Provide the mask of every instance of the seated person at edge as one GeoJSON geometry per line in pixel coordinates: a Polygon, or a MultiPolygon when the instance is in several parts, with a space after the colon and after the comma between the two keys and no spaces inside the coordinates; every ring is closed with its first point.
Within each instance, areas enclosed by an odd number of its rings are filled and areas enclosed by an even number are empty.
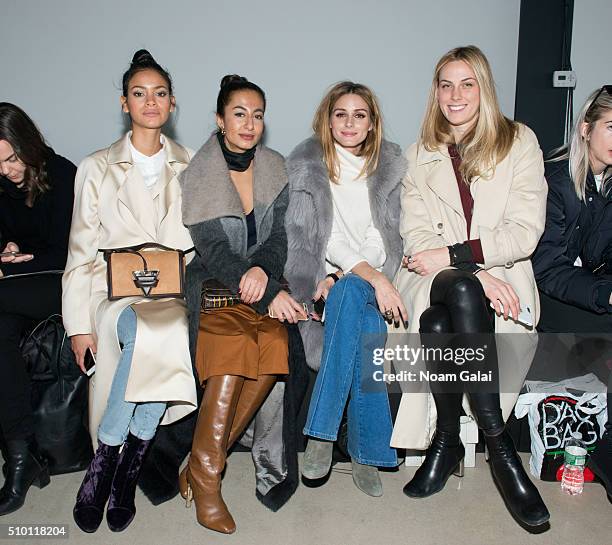
{"type": "Polygon", "coordinates": [[[41,321],[53,314],[61,314],[61,274],[46,274],[10,277],[14,275],[64,269],[68,248],[76,167],[68,160],[56,154],[47,144],[34,123],[25,112],[13,104],[2,102],[0,106],[0,246],[4,255],[0,259],[0,312],[0,428],[3,441],[2,452],[6,464],[5,480],[0,493],[0,515],[11,513],[23,505],[29,487],[33,484],[41,488],[50,482],[47,462],[37,449],[31,404],[30,381],[19,345],[23,334],[33,321],[41,321]]]}
{"type": "MultiPolygon", "coordinates": [[[[395,425],[392,443],[396,447],[423,448],[429,440],[429,430],[436,428],[425,459],[403,491],[412,498],[424,498],[442,490],[451,473],[460,472],[465,451],[459,436],[459,423],[465,391],[487,444],[491,474],[512,515],[525,526],[538,527],[549,519],[547,508],[525,471],[504,422],[501,405],[509,416],[535,351],[537,334],[517,321],[520,306],[531,308],[537,321],[537,291],[529,259],[544,228],[546,193],[542,155],[537,139],[529,128],[505,118],[499,108],[490,66],[484,54],[475,46],[459,47],[446,53],[436,65],[419,141],[407,150],[409,168],[403,191],[401,229],[405,250],[404,268],[398,272],[397,284],[409,311],[411,333],[421,333],[421,342],[432,349],[445,338],[440,333],[455,334],[454,343],[463,350],[487,346],[484,360],[479,366],[495,377],[491,384],[476,385],[429,381],[438,418],[434,427],[426,394],[404,393],[395,425]],[[497,351],[496,333],[514,333],[508,349],[497,351]]],[[[461,362],[427,362],[427,366],[458,376],[461,362]]]]}
{"type": "Polygon", "coordinates": [[[226,464],[227,452],[243,432],[279,378],[288,373],[288,336],[284,321],[295,323],[298,318],[307,318],[302,307],[283,289],[280,282],[286,259],[287,241],[284,223],[288,197],[287,180],[283,156],[261,144],[266,106],[265,94],[259,86],[238,75],[227,75],[222,79],[217,100],[216,118],[218,129],[203,145],[181,177],[183,192],[183,223],[188,226],[199,255],[187,272],[201,276],[203,282],[214,280],[241,297],[241,303],[204,312],[192,312],[199,324],[195,362],[199,381],[205,386],[188,462],[179,477],[180,491],[188,506],[195,501],[197,522],[210,529],[227,534],[235,532],[236,525],[221,495],[221,476],[226,464]]]}
{"type": "Polygon", "coordinates": [[[383,491],[377,468],[397,466],[396,450],[389,446],[392,424],[386,383],[374,381],[373,349],[385,347],[386,321],[406,321],[408,317],[399,294],[390,281],[400,265],[402,248],[399,232],[400,186],[407,167],[399,146],[384,140],[381,114],[377,99],[370,89],[358,83],[342,82],[331,87],[319,105],[313,123],[314,135],[296,147],[288,158],[290,202],[287,214],[288,259],[285,273],[295,294],[301,298],[325,301],[325,325],[310,321],[300,324],[309,366],[318,370],[304,433],[309,437],[301,475],[311,480],[325,477],[331,468],[333,446],[347,402],[348,449],[352,462],[352,474],[355,485],[369,496],[381,496],[383,491]]]}
{"type": "MultiPolygon", "coordinates": [[[[545,163],[545,174],[549,189],[545,230],[532,259],[541,302],[541,314],[538,329],[545,333],[574,333],[583,334],[612,333],[612,207],[610,203],[612,192],[612,85],[606,85],[590,94],[582,108],[573,129],[569,145],[562,151],[561,155],[545,163]]],[[[612,498],[612,374],[608,366],[593,371],[608,384],[607,406],[608,416],[604,434],[590,454],[588,464],[605,486],[608,496],[612,498]]]]}
{"type": "Polygon", "coordinates": [[[123,76],[121,102],[123,114],[129,115],[132,130],[109,147],[94,153],[82,161],[77,172],[73,218],[67,263],[63,279],[63,319],[79,366],[84,370],[85,352],[90,349],[96,356],[96,369],[90,394],[89,426],[96,452],[78,491],[73,513],[76,524],[85,532],[95,532],[101,523],[107,501],[106,520],[111,531],[124,531],[135,517],[135,489],[143,460],[159,425],[174,422],[196,409],[197,398],[189,351],[186,304],[182,299],[148,299],[143,296],[126,297],[112,301],[108,299],[107,268],[102,249],[118,248],[152,242],[185,251],[193,246],[190,236],[181,219],[181,195],[177,175],[186,168],[190,158],[189,151],[162,134],[161,130],[175,107],[170,75],[146,50],[134,53],[130,66],[123,76]]]}

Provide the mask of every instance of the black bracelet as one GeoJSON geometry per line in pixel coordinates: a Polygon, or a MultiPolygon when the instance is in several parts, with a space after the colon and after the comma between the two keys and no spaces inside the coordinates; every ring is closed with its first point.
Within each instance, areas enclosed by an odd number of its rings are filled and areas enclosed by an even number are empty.
{"type": "Polygon", "coordinates": [[[452,245],[447,247],[449,251],[450,263],[451,267],[461,263],[473,263],[474,259],[470,245],[466,242],[452,245]]]}
{"type": "Polygon", "coordinates": [[[334,284],[338,282],[339,278],[337,274],[333,273],[330,273],[326,275],[326,278],[331,278],[334,280],[334,284]]]}

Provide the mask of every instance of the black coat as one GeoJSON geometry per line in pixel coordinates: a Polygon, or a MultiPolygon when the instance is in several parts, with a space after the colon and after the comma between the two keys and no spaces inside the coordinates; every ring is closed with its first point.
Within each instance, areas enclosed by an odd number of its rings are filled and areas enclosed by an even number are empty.
{"type": "Polygon", "coordinates": [[[31,253],[35,257],[31,261],[13,264],[4,262],[0,267],[4,275],[50,270],[63,270],[66,263],[74,197],[74,181],[76,173],[76,166],[65,158],[53,153],[46,163],[49,181],[51,188],[36,199],[31,207],[25,206],[26,193],[17,188],[15,184],[6,178],[0,175],[0,252],[8,242],[15,242],[23,253],[31,253]]]}
{"type": "Polygon", "coordinates": [[[593,175],[589,172],[586,187],[586,197],[584,201],[577,197],[570,175],[568,160],[546,163],[545,175],[549,188],[547,200],[547,210],[545,230],[533,255],[532,262],[536,280],[539,290],[549,296],[569,304],[600,313],[609,311],[608,299],[612,290],[612,280],[591,272],[605,260],[604,255],[607,247],[612,243],[612,230],[607,227],[606,223],[612,220],[612,203],[603,197],[597,190],[593,175]],[[574,266],[577,257],[581,258],[583,267],[574,266]]]}

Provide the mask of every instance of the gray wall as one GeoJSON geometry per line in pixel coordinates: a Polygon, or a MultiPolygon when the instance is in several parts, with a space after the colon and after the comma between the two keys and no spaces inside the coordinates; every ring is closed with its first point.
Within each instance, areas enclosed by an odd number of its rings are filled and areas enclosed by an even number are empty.
{"type": "Polygon", "coordinates": [[[577,86],[574,93],[574,115],[577,115],[582,105],[591,91],[605,84],[612,84],[612,61],[610,55],[612,48],[612,40],[610,30],[612,22],[612,0],[575,0],[572,45],[572,65],[577,74],[577,86]]]}
{"type": "Polygon", "coordinates": [[[404,147],[414,141],[419,126],[434,63],[446,51],[454,46],[472,43],[481,47],[491,60],[503,111],[511,117],[514,107],[519,13],[519,0],[471,0],[461,3],[451,0],[264,0],[257,2],[246,0],[148,0],[141,2],[123,0],[2,0],[0,16],[2,99],[19,104],[35,119],[54,148],[77,163],[87,154],[116,140],[123,131],[119,102],[121,76],[135,50],[145,46],[173,75],[179,110],[174,122],[175,137],[182,143],[196,149],[214,126],[214,109],[219,80],[225,73],[239,73],[261,85],[267,92],[269,103],[267,114],[267,144],[286,154],[309,133],[313,112],[327,86],[341,79],[352,79],[372,86],[382,103],[388,137],[404,147]]]}

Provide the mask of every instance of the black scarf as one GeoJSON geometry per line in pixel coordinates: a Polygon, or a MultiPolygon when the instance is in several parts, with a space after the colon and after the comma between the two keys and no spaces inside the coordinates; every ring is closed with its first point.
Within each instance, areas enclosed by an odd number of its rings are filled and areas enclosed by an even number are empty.
{"type": "Polygon", "coordinates": [[[224,137],[221,132],[217,132],[217,137],[229,169],[234,171],[243,172],[248,169],[254,157],[256,149],[256,146],[242,153],[231,152],[226,146],[224,141],[224,137]]]}

